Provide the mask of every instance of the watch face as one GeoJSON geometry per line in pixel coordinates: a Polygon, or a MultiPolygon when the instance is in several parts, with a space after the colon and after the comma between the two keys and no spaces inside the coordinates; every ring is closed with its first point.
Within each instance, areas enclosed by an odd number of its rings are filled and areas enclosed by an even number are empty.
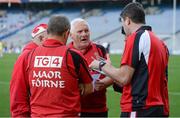
{"type": "Polygon", "coordinates": [[[104,61],[100,61],[99,65],[99,69],[101,72],[101,68],[107,63],[104,61]]]}
{"type": "Polygon", "coordinates": [[[100,63],[101,67],[102,66],[106,64],[106,62],[102,61],[100,63]]]}

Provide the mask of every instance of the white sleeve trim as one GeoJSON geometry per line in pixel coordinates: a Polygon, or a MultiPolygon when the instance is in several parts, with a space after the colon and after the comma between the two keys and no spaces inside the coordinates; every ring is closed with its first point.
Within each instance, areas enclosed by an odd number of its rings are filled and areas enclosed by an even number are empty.
{"type": "Polygon", "coordinates": [[[139,61],[141,57],[142,52],[144,56],[145,58],[147,66],[148,64],[148,63],[150,52],[151,43],[150,36],[147,30],[145,30],[145,32],[141,35],[139,43],[139,61]]]}

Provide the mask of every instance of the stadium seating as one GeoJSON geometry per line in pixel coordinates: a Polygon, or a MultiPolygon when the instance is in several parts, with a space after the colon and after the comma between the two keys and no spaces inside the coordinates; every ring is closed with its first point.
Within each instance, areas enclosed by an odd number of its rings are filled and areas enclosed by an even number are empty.
{"type": "MultiPolygon", "coordinates": [[[[110,52],[113,53],[122,53],[123,49],[124,41],[124,37],[121,33],[121,24],[118,20],[121,9],[105,8],[106,9],[101,8],[103,9],[97,9],[88,11],[88,15],[86,15],[85,19],[89,22],[91,31],[91,39],[97,42],[108,42],[111,44],[111,48],[110,52]]],[[[65,15],[71,20],[78,17],[84,17],[81,13],[81,9],[65,9],[61,10],[55,9],[57,10],[47,11],[46,15],[39,17],[34,17],[33,23],[29,24],[30,22],[27,15],[23,13],[16,13],[18,14],[8,13],[8,15],[6,15],[10,18],[6,20],[7,24],[12,27],[8,30],[9,32],[17,28],[23,30],[20,30],[11,36],[9,36],[3,39],[4,40],[11,43],[8,44],[14,43],[13,44],[18,46],[20,41],[21,42],[23,46],[24,44],[31,40],[31,38],[30,33],[34,26],[40,23],[47,23],[49,19],[50,16],[54,14],[63,14],[65,15]],[[18,19],[20,18],[22,20],[13,20],[13,21],[10,19],[18,19]],[[22,28],[25,24],[26,27],[22,28]]],[[[161,8],[161,12],[158,14],[151,15],[147,15],[146,21],[148,25],[152,26],[154,32],[160,37],[165,40],[165,41],[169,48],[171,53],[174,47],[171,40],[169,39],[172,39],[172,13],[173,13],[172,9],[168,8],[161,8]]],[[[180,9],[177,9],[177,18],[175,19],[180,19],[180,9]]],[[[176,32],[180,31],[180,25],[176,25],[176,32]]],[[[177,24],[179,24],[180,20],[176,20],[177,24]]],[[[176,46],[178,51],[179,46],[176,46]]],[[[176,45],[180,44],[180,43],[176,44],[176,45]]],[[[0,34],[2,35],[1,31],[0,34]]]]}

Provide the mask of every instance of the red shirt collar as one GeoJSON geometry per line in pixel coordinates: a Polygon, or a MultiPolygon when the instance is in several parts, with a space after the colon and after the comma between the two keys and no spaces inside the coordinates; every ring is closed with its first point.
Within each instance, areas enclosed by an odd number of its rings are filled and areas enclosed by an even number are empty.
{"type": "Polygon", "coordinates": [[[152,30],[151,26],[141,26],[136,32],[140,31],[141,30],[145,30],[152,31],[152,30]]]}
{"type": "Polygon", "coordinates": [[[60,46],[65,45],[63,43],[57,40],[53,39],[47,39],[43,42],[43,46],[47,46],[45,47],[49,46],[47,47],[56,46],[60,46]]]}
{"type": "MultiPolygon", "coordinates": [[[[82,52],[83,55],[87,53],[92,47],[93,43],[91,41],[90,43],[83,53],[82,52]]],[[[69,44],[69,48],[72,48],[78,50],[73,46],[73,42],[72,42],[70,43],[69,44]]]]}
{"type": "Polygon", "coordinates": [[[70,42],[68,45],[69,48],[71,48],[75,49],[73,45],[73,42],[70,42]]]}

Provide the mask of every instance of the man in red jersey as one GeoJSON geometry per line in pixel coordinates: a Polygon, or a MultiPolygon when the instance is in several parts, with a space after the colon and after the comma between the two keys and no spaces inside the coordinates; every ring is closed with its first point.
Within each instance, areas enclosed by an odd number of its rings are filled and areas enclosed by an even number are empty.
{"type": "MultiPolygon", "coordinates": [[[[75,49],[81,52],[85,57],[89,65],[93,60],[93,58],[100,59],[102,58],[107,59],[107,54],[105,49],[103,46],[93,43],[90,39],[90,31],[88,22],[83,19],[79,18],[75,19],[71,22],[71,27],[70,36],[72,39],[73,40],[69,45],[70,48],[75,49]]],[[[101,81],[106,81],[106,80],[105,76],[100,73],[95,71],[91,71],[91,76],[93,77],[94,81],[93,80],[95,90],[93,93],[88,95],[81,98],[81,117],[108,117],[107,107],[106,102],[106,87],[110,85],[111,84],[106,85],[102,83],[104,82],[101,81]]],[[[113,82],[112,80],[109,81],[113,82]]]]}
{"type": "Polygon", "coordinates": [[[134,2],[136,3],[131,3],[126,6],[122,11],[121,16],[122,25],[124,29],[126,36],[125,47],[121,62],[121,67],[117,68],[113,67],[110,63],[103,61],[94,60],[90,65],[91,68],[98,68],[104,72],[114,80],[119,85],[123,86],[123,91],[121,99],[121,117],[157,117],[168,116],[169,111],[168,104],[168,93],[167,86],[166,73],[168,62],[168,55],[167,50],[162,42],[155,35],[151,30],[151,27],[145,25],[145,15],[144,10],[141,4],[134,2]],[[166,109],[166,114],[164,113],[166,109]],[[163,94],[166,93],[166,95],[163,94]]]}
{"type": "Polygon", "coordinates": [[[48,34],[48,39],[45,40],[42,45],[30,52],[26,59],[22,60],[24,62],[20,65],[24,65],[23,68],[25,73],[23,77],[19,78],[14,78],[11,80],[10,93],[11,99],[10,97],[11,103],[11,115],[17,117],[23,116],[24,117],[28,116],[29,117],[78,117],[81,110],[80,105],[80,95],[85,95],[91,93],[93,90],[92,83],[92,79],[87,68],[87,64],[82,55],[78,52],[72,49],[67,48],[65,45],[69,35],[70,25],[69,20],[64,16],[59,15],[55,16],[52,16],[49,21],[47,30],[48,34]],[[20,91],[23,96],[18,96],[19,92],[20,91]],[[17,90],[18,92],[13,89],[16,88],[22,88],[17,90]],[[81,85],[81,90],[79,89],[79,85],[81,85]],[[78,68],[78,70],[75,69],[78,68]]]}
{"type": "Polygon", "coordinates": [[[26,101],[28,97],[27,97],[25,93],[28,93],[28,89],[26,85],[23,83],[26,82],[22,79],[20,78],[25,78],[26,69],[25,66],[24,60],[27,60],[29,53],[40,45],[41,45],[42,41],[46,39],[44,38],[47,38],[47,24],[40,24],[34,28],[31,35],[32,35],[32,41],[25,46],[22,53],[21,54],[18,58],[14,66],[12,74],[12,78],[10,84],[10,107],[11,115],[14,116],[23,116],[28,114],[26,113],[30,114],[30,112],[25,113],[30,109],[26,106],[29,104],[28,101],[26,101]]]}
{"type": "Polygon", "coordinates": [[[31,34],[32,37],[32,41],[30,42],[23,48],[23,52],[27,50],[28,51],[30,51],[42,44],[42,43],[47,37],[47,26],[48,28],[47,24],[40,24],[34,28],[31,34]]]}

